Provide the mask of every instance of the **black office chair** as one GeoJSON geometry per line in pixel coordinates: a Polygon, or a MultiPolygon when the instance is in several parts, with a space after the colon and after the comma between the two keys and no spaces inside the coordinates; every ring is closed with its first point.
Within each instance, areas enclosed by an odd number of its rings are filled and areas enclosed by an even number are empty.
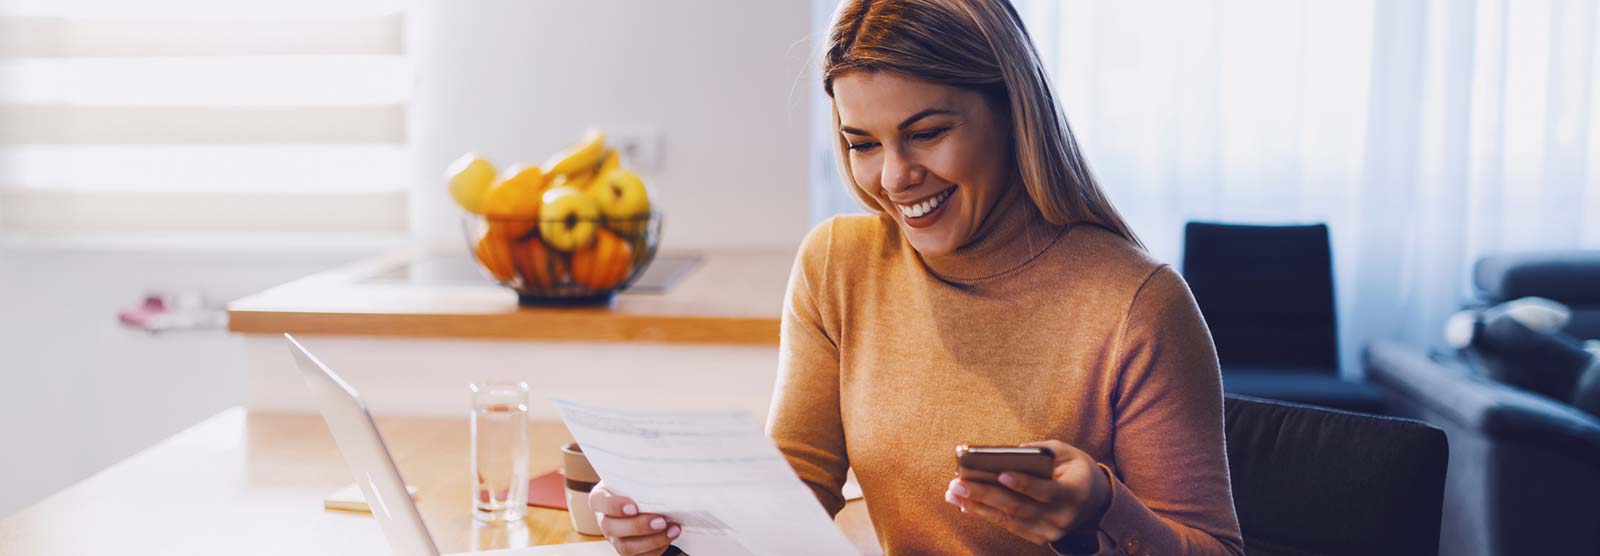
{"type": "Polygon", "coordinates": [[[1215,341],[1223,374],[1225,392],[1369,413],[1383,413],[1385,400],[1381,391],[1371,385],[1339,379],[1337,325],[1329,233],[1326,225],[1265,226],[1191,222],[1186,225],[1182,270],[1215,341]]]}
{"type": "Polygon", "coordinates": [[[1225,397],[1226,442],[1232,491],[1248,555],[1438,555],[1448,445],[1444,432],[1416,420],[1377,416],[1231,395],[1225,397]]]}

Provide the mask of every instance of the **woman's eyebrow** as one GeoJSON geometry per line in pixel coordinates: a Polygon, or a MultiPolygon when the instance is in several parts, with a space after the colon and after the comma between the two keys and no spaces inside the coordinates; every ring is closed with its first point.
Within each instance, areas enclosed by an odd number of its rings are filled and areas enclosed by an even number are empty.
{"type": "Polygon", "coordinates": [[[921,111],[911,116],[903,121],[898,125],[898,129],[902,131],[913,125],[918,121],[926,117],[936,115],[956,115],[955,111],[939,108],[929,108],[921,111]]]}
{"type": "MultiPolygon", "coordinates": [[[[924,118],[936,115],[957,115],[956,111],[940,108],[927,108],[907,118],[898,125],[898,130],[904,130],[924,118]]],[[[847,134],[862,136],[870,136],[870,134],[857,128],[846,126],[841,126],[840,131],[847,134]]]]}

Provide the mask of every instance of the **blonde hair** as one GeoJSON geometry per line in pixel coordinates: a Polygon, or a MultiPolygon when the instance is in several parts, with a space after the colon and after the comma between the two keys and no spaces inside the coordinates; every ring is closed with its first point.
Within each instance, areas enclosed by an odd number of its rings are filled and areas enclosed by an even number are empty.
{"type": "MultiPolygon", "coordinates": [[[[834,79],[846,73],[886,71],[981,93],[994,107],[1008,109],[1012,128],[1013,160],[1027,194],[1046,220],[1057,225],[1087,221],[1105,228],[1139,246],[1144,247],[1101,190],[1088,167],[1063,112],[1056,101],[1046,71],[1018,13],[1008,0],[843,0],[836,11],[822,65],[824,90],[832,99],[834,79]]],[[[855,184],[848,157],[847,143],[839,132],[840,122],[836,106],[833,112],[836,157],[845,180],[859,201],[869,209],[882,211],[874,198],[855,184]]]]}

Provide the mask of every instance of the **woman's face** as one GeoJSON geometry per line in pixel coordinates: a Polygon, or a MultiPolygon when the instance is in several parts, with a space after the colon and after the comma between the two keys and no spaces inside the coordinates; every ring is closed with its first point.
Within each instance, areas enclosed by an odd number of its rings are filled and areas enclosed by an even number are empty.
{"type": "Polygon", "coordinates": [[[1010,183],[1013,165],[1008,116],[995,110],[977,91],[937,84],[889,72],[851,72],[835,78],[833,85],[834,98],[855,184],[874,198],[896,220],[913,247],[923,254],[946,254],[966,244],[1010,183]]]}

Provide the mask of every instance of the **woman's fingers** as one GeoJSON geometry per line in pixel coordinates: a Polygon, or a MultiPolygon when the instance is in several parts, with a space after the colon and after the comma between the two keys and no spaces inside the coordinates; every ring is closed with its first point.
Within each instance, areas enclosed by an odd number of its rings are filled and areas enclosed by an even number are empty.
{"type": "Polygon", "coordinates": [[[658,556],[666,551],[672,540],[677,538],[681,533],[681,527],[673,525],[666,530],[652,535],[621,538],[608,537],[615,551],[622,556],[658,556]]]}
{"type": "Polygon", "coordinates": [[[636,516],[626,517],[618,517],[602,515],[599,520],[602,534],[608,537],[629,537],[653,535],[667,531],[672,524],[662,516],[651,514],[641,514],[636,516]]]}
{"type": "Polygon", "coordinates": [[[590,493],[590,508],[600,514],[599,521],[601,532],[611,543],[618,554],[625,556],[659,556],[681,533],[681,526],[668,521],[661,515],[640,513],[635,503],[629,498],[613,494],[602,485],[597,485],[590,493]]]}
{"type": "Polygon", "coordinates": [[[636,505],[631,499],[611,493],[602,483],[596,486],[590,493],[590,506],[591,510],[607,516],[624,517],[634,516],[639,513],[636,505]]]}
{"type": "Polygon", "coordinates": [[[1024,473],[1008,472],[1002,472],[996,479],[1000,484],[1035,501],[1048,504],[1058,499],[1060,491],[1060,485],[1053,480],[1038,478],[1024,473]]]}
{"type": "Polygon", "coordinates": [[[1043,478],[1012,471],[979,477],[963,467],[957,479],[951,481],[946,497],[948,502],[960,506],[964,512],[982,517],[1029,541],[1043,544],[1053,542],[1077,526],[1076,520],[1085,514],[1085,504],[1101,498],[1093,492],[1104,489],[1095,483],[1097,469],[1092,456],[1070,445],[1056,440],[1024,443],[1026,447],[1049,448],[1055,455],[1052,477],[1043,478]]]}
{"type": "Polygon", "coordinates": [[[1031,520],[1039,516],[1043,511],[1041,505],[1019,494],[1012,492],[1006,487],[956,479],[949,484],[948,493],[960,499],[974,501],[995,509],[1013,519],[1024,520],[1031,520]]]}
{"type": "Polygon", "coordinates": [[[1053,525],[1047,521],[1035,520],[1020,520],[1000,510],[977,501],[963,499],[961,507],[964,512],[978,516],[998,525],[1031,542],[1038,544],[1047,544],[1061,538],[1065,532],[1063,528],[1053,525]]]}

